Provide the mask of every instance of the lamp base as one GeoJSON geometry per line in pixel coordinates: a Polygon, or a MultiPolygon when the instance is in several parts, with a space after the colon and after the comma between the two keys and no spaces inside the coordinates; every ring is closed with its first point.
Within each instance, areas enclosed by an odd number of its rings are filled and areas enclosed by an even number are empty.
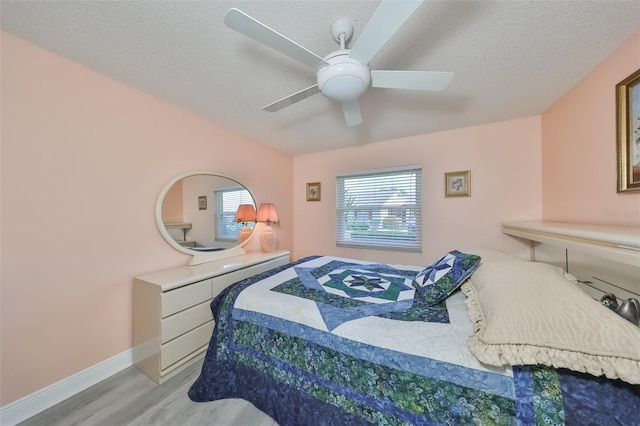
{"type": "Polygon", "coordinates": [[[276,250],[278,246],[278,239],[277,235],[269,225],[264,230],[260,237],[260,242],[261,248],[263,252],[272,252],[276,250]]]}
{"type": "Polygon", "coordinates": [[[252,232],[250,228],[248,226],[244,226],[238,234],[237,237],[237,243],[239,244],[243,242],[248,239],[252,232]]]}

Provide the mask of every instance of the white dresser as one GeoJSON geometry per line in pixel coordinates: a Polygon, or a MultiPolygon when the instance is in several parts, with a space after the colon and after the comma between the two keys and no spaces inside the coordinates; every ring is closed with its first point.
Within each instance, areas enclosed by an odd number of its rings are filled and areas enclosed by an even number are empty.
{"type": "Polygon", "coordinates": [[[203,356],[207,349],[213,330],[214,322],[210,307],[211,300],[228,286],[238,281],[279,266],[287,264],[290,260],[290,253],[286,251],[277,251],[272,253],[252,252],[194,266],[183,266],[135,277],[133,283],[133,353],[135,366],[155,381],[160,384],[203,356]]]}

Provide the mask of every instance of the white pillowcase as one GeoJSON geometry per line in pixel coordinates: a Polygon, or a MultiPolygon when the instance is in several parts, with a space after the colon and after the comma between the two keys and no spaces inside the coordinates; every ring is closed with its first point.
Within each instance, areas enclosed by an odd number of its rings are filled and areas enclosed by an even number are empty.
{"type": "Polygon", "coordinates": [[[469,349],[480,362],[494,366],[538,364],[584,372],[597,376],[603,375],[612,379],[618,378],[633,384],[640,384],[640,328],[622,318],[593,299],[578,287],[574,277],[564,274],[562,269],[548,264],[522,261],[483,262],[462,288],[467,297],[467,303],[475,331],[468,341],[469,349]]]}

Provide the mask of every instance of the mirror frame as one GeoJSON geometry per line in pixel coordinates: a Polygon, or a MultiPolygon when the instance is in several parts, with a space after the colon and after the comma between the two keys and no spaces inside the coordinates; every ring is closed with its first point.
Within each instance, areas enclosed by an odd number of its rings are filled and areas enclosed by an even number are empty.
{"type": "Polygon", "coordinates": [[[161,190],[157,198],[155,206],[155,219],[158,230],[167,243],[176,250],[184,254],[192,256],[188,265],[196,265],[245,254],[246,252],[243,247],[250,242],[255,232],[255,226],[251,235],[243,242],[233,247],[219,251],[207,252],[198,252],[184,247],[174,240],[168,232],[164,224],[162,217],[162,211],[163,203],[167,193],[174,184],[183,179],[191,176],[200,175],[207,175],[229,179],[243,186],[249,193],[256,204],[256,198],[249,188],[242,182],[236,178],[225,174],[208,170],[192,170],[180,174],[172,178],[161,190]]]}

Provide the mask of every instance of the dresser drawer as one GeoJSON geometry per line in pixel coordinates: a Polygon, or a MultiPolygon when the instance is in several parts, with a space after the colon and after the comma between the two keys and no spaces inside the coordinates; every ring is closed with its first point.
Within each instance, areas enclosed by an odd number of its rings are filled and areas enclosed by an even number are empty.
{"type": "Polygon", "coordinates": [[[212,335],[214,321],[209,322],[189,332],[180,336],[161,346],[160,363],[160,369],[163,370],[169,367],[203,346],[207,345],[210,340],[212,335]]]}
{"type": "Polygon", "coordinates": [[[211,279],[207,279],[199,282],[162,293],[161,298],[161,317],[164,318],[188,308],[213,298],[211,279]]]}
{"type": "Polygon", "coordinates": [[[210,306],[211,299],[204,302],[165,318],[161,320],[161,343],[163,344],[209,321],[214,320],[210,306]]]}

